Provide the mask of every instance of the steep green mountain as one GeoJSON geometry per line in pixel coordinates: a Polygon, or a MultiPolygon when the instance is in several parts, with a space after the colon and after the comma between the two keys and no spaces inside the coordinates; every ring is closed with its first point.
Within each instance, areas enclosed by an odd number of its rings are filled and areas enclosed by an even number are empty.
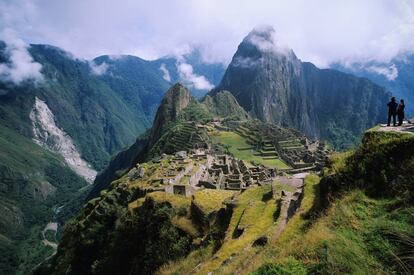
{"type": "Polygon", "coordinates": [[[360,135],[366,129],[383,120],[386,115],[386,104],[389,99],[389,94],[381,87],[364,78],[360,78],[331,69],[319,69],[310,63],[302,62],[297,58],[292,50],[283,48],[274,39],[274,30],[270,28],[254,29],[242,42],[229,65],[221,82],[212,94],[219,90],[227,90],[231,92],[243,108],[251,115],[261,120],[287,126],[293,127],[312,137],[325,139],[329,141],[337,148],[345,148],[355,143],[360,135]]]}
{"type": "MultiPolygon", "coordinates": [[[[153,114],[137,104],[138,98],[137,94],[148,94],[150,89],[154,89],[160,100],[167,84],[158,73],[158,69],[144,71],[141,85],[136,87],[136,93],[133,97],[131,90],[112,89],[110,80],[104,80],[91,69],[91,65],[84,61],[75,59],[63,50],[48,45],[31,45],[28,50],[33,61],[41,64],[42,81],[24,81],[18,85],[6,80],[0,82],[0,159],[1,213],[4,218],[0,225],[2,248],[0,264],[0,273],[12,274],[16,272],[26,274],[36,265],[53,252],[52,248],[43,244],[41,232],[48,222],[55,221],[63,222],[82,206],[81,199],[88,192],[87,181],[92,182],[96,172],[104,167],[113,153],[134,142],[136,136],[147,128],[152,120],[153,114]],[[126,95],[127,91],[131,94],[130,99],[126,95]]],[[[0,42],[0,64],[10,64],[9,53],[6,43],[0,42]]],[[[56,225],[51,225],[53,230],[44,231],[51,236],[56,225]]],[[[47,240],[52,244],[56,241],[52,237],[47,240]]]]}
{"type": "Polygon", "coordinates": [[[140,70],[134,75],[123,66],[128,66],[128,61],[120,61],[118,66],[113,68],[108,64],[108,71],[112,72],[113,79],[104,75],[95,75],[87,62],[80,61],[72,58],[60,50],[47,46],[31,46],[31,52],[35,61],[41,63],[46,80],[39,88],[39,97],[47,102],[49,107],[55,115],[58,123],[74,140],[84,158],[99,170],[103,168],[110,156],[122,148],[132,143],[138,133],[142,133],[150,125],[152,118],[150,102],[144,104],[145,97],[152,92],[161,99],[163,92],[167,86],[161,77],[151,70],[140,70]],[[123,86],[118,82],[114,78],[124,78],[123,86]]]}
{"type": "Polygon", "coordinates": [[[172,148],[169,149],[167,142],[170,135],[174,135],[174,127],[187,117],[193,117],[196,122],[204,117],[211,118],[204,109],[191,95],[188,89],[178,82],[170,88],[166,93],[157,111],[154,121],[153,127],[146,133],[139,137],[132,146],[116,155],[111,161],[107,168],[100,173],[96,178],[94,187],[89,197],[90,198],[96,197],[100,191],[108,187],[109,183],[117,178],[127,171],[138,161],[143,161],[147,159],[148,155],[159,154],[166,152],[173,153],[172,148]]]}
{"type": "MultiPolygon", "coordinates": [[[[79,60],[63,50],[49,45],[31,45],[28,49],[28,56],[41,66],[42,80],[36,82],[28,80],[17,84],[2,78],[0,82],[0,200],[0,211],[4,218],[0,224],[1,250],[0,273],[5,274],[20,273],[26,274],[36,265],[52,253],[56,240],[53,234],[56,224],[60,235],[60,225],[80,209],[91,186],[87,186],[87,182],[92,183],[97,171],[104,168],[112,155],[135,141],[137,135],[145,132],[152,124],[156,109],[169,85],[160,69],[160,64],[155,61],[146,61],[134,56],[102,56],[91,61],[79,60]],[[50,246],[42,244],[42,231],[49,222],[52,229],[45,230],[50,246]]],[[[0,65],[12,66],[10,51],[6,43],[0,41],[0,65]]],[[[200,62],[197,68],[204,68],[200,62]]]]}
{"type": "Polygon", "coordinates": [[[158,109],[153,128],[132,147],[116,156],[104,173],[97,178],[92,197],[77,217],[66,225],[57,254],[37,270],[37,274],[58,274],[65,272],[76,274],[110,274],[114,273],[129,274],[153,274],[163,265],[173,260],[184,259],[191,253],[202,253],[208,258],[222,260],[252,243],[262,246],[269,240],[263,234],[280,226],[276,221],[279,217],[285,224],[300,204],[303,185],[300,173],[319,170],[325,165],[328,149],[321,143],[309,140],[299,132],[250,119],[229,92],[220,92],[208,99],[208,105],[196,101],[185,87],[178,83],[168,90],[158,109]],[[229,110],[240,110],[240,119],[223,107],[223,99],[230,104],[229,110]],[[210,108],[216,113],[228,114],[232,116],[214,117],[210,112],[210,108]],[[288,177],[287,174],[297,174],[297,178],[288,177]],[[111,181],[104,185],[102,180],[111,181]]]}
{"type": "Polygon", "coordinates": [[[335,69],[362,77],[366,77],[374,82],[387,88],[395,96],[400,99],[401,98],[405,99],[407,113],[407,117],[412,117],[414,113],[414,95],[412,87],[414,86],[414,55],[408,55],[395,58],[388,63],[370,62],[362,64],[356,63],[348,66],[344,66],[340,64],[332,64],[331,67],[335,69]]]}
{"type": "Polygon", "coordinates": [[[249,118],[247,114],[240,106],[232,95],[226,91],[222,91],[213,96],[206,96],[200,104],[191,94],[189,90],[180,83],[176,83],[165,94],[156,114],[152,128],[144,134],[140,136],[132,146],[125,150],[114,156],[107,168],[102,171],[97,177],[95,181],[94,187],[88,197],[90,199],[98,196],[100,191],[108,187],[110,182],[118,178],[133,166],[137,161],[144,161],[164,153],[173,153],[177,151],[186,149],[191,147],[193,143],[187,143],[188,139],[183,143],[178,143],[174,141],[177,132],[181,132],[183,127],[187,129],[186,121],[190,120],[196,122],[205,122],[211,120],[215,116],[227,119],[245,120],[249,118]]]}
{"type": "Polygon", "coordinates": [[[150,141],[150,147],[160,139],[162,135],[165,131],[168,126],[176,120],[182,112],[190,103],[190,101],[194,100],[187,89],[179,83],[170,88],[162,100],[155,117],[153,126],[151,130],[150,141]]]}

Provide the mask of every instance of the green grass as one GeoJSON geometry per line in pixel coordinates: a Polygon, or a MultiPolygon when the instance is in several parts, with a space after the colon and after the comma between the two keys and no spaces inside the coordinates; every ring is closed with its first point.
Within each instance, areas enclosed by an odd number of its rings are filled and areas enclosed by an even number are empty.
{"type": "Polygon", "coordinates": [[[271,275],[275,274],[284,275],[305,275],[308,273],[302,262],[299,261],[291,257],[290,258],[286,258],[281,261],[278,264],[270,263],[264,265],[257,270],[251,273],[253,275],[271,275]]]}
{"type": "Polygon", "coordinates": [[[226,190],[204,189],[194,194],[194,198],[193,203],[194,203],[206,214],[208,214],[214,211],[217,211],[224,207],[224,206],[223,202],[228,199],[229,199],[234,196],[237,192],[233,191],[226,190]]]}
{"type": "Polygon", "coordinates": [[[272,230],[276,224],[274,220],[274,214],[276,210],[276,205],[273,200],[263,200],[271,190],[270,185],[260,187],[253,187],[248,189],[239,195],[236,199],[236,206],[233,210],[232,216],[224,238],[224,243],[211,259],[203,264],[197,274],[207,274],[209,270],[219,274],[227,274],[229,270],[233,270],[239,266],[234,266],[233,263],[223,266],[222,263],[233,255],[239,254],[245,249],[249,247],[257,238],[271,234],[272,230]],[[237,228],[243,228],[244,230],[240,236],[235,237],[234,233],[237,228]]]}
{"type": "Polygon", "coordinates": [[[255,154],[259,154],[261,153],[253,149],[251,145],[247,143],[245,138],[234,132],[219,131],[219,132],[213,135],[212,138],[214,142],[221,144],[226,147],[231,154],[235,157],[243,160],[249,163],[254,163],[261,164],[267,167],[272,168],[283,169],[287,169],[292,168],[278,158],[274,159],[265,159],[260,156],[256,156],[255,154]]]}
{"type": "Polygon", "coordinates": [[[168,202],[174,208],[186,208],[190,206],[190,198],[184,196],[176,195],[164,192],[158,191],[157,192],[153,192],[148,194],[147,197],[152,199],[156,202],[159,203],[168,202]]]}
{"type": "MultiPolygon", "coordinates": [[[[414,208],[412,204],[404,205],[400,198],[369,197],[366,191],[356,188],[346,191],[338,198],[332,202],[326,210],[322,212],[318,211],[326,198],[320,198],[318,178],[312,174],[305,179],[305,195],[299,211],[289,222],[285,230],[275,244],[268,247],[256,256],[249,270],[256,274],[299,274],[303,271],[309,274],[398,274],[409,270],[409,258],[404,259],[404,256],[413,257],[408,254],[413,245],[414,227],[413,219],[414,215],[414,208]],[[299,268],[300,272],[294,268],[299,268]]],[[[343,170],[351,153],[335,156],[333,166],[335,171],[343,170]]]]}
{"type": "MultiPolygon", "coordinates": [[[[279,251],[279,256],[276,262],[287,257],[293,257],[305,263],[310,273],[346,274],[369,274],[387,272],[392,272],[396,263],[393,254],[397,254],[396,249],[386,237],[385,233],[390,230],[408,231],[412,234],[414,230],[409,221],[400,214],[395,213],[393,218],[387,210],[390,200],[374,200],[367,197],[362,191],[355,190],[333,205],[326,214],[307,230],[305,226],[295,237],[288,241],[285,237],[284,251],[279,251]]],[[[408,210],[413,214],[414,208],[408,210]]]]}
{"type": "Polygon", "coordinates": [[[279,195],[282,190],[286,191],[291,192],[297,191],[295,190],[297,189],[289,185],[279,183],[276,179],[273,183],[273,191],[277,193],[279,195]]]}

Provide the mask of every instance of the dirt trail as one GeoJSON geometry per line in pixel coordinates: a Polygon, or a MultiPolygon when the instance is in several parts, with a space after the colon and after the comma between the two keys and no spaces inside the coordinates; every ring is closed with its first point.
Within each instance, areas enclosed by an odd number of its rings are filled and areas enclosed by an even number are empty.
{"type": "Polygon", "coordinates": [[[280,215],[277,228],[271,238],[271,242],[275,242],[284,230],[289,220],[288,213],[289,206],[293,198],[293,192],[285,192],[286,196],[283,198],[280,215]]]}
{"type": "Polygon", "coordinates": [[[296,174],[291,177],[279,177],[279,182],[290,186],[296,189],[292,192],[287,191],[283,191],[282,196],[281,212],[278,221],[278,225],[276,230],[271,238],[271,242],[276,241],[284,230],[290,218],[295,214],[297,210],[300,206],[303,195],[304,183],[304,178],[310,173],[299,173],[301,174],[296,174]]]}
{"type": "Polygon", "coordinates": [[[58,223],[56,222],[49,222],[42,231],[42,242],[45,246],[49,246],[56,250],[58,245],[56,242],[53,242],[47,239],[46,236],[46,232],[49,231],[53,231],[54,233],[54,237],[56,240],[56,236],[58,228],[58,223]]]}

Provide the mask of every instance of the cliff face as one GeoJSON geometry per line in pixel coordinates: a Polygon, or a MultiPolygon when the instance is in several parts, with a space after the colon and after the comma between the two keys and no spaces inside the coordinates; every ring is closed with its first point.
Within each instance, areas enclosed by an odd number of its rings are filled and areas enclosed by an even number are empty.
{"type": "Polygon", "coordinates": [[[389,94],[381,87],[364,78],[360,78],[334,70],[322,70],[309,63],[300,61],[292,50],[281,47],[274,41],[274,30],[270,28],[264,28],[259,30],[253,30],[240,44],[219,86],[210,94],[214,94],[219,90],[227,90],[231,92],[243,108],[253,116],[265,121],[296,128],[311,137],[327,139],[339,148],[345,147],[354,141],[367,128],[382,120],[386,113],[385,107],[389,94]]]}

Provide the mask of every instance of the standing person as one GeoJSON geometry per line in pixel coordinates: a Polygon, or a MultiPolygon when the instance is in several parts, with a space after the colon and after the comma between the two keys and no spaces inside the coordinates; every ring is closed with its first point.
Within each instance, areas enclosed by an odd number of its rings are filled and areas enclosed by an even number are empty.
{"type": "Polygon", "coordinates": [[[398,125],[401,126],[403,122],[404,118],[404,114],[405,104],[403,99],[401,99],[396,111],[398,118],[398,125]]]}
{"type": "Polygon", "coordinates": [[[392,116],[393,120],[393,126],[396,126],[396,111],[398,104],[397,105],[395,97],[392,97],[390,102],[387,104],[388,108],[388,121],[387,126],[390,126],[391,118],[392,116]]]}

